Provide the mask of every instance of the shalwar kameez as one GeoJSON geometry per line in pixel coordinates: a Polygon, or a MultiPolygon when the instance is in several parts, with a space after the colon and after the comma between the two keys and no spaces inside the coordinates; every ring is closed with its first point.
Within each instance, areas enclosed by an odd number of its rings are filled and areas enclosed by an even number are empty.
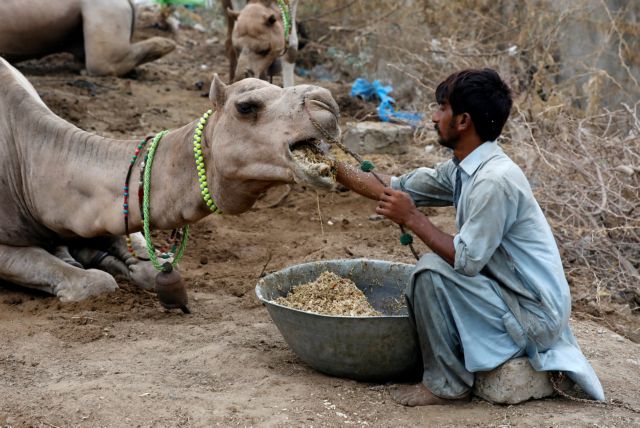
{"type": "Polygon", "coordinates": [[[418,262],[406,291],[411,316],[419,337],[424,368],[423,384],[438,397],[452,399],[465,396],[473,386],[474,372],[491,370],[512,358],[526,355],[536,371],[563,371],[589,395],[598,400],[604,400],[604,392],[594,371],[582,353],[569,327],[571,300],[558,249],[551,230],[523,172],[502,150],[496,142],[484,142],[459,163],[455,158],[432,168],[419,168],[405,175],[391,178],[391,187],[408,193],[417,206],[455,206],[457,232],[454,237],[455,262],[453,267],[436,254],[426,254],[418,262]]]}

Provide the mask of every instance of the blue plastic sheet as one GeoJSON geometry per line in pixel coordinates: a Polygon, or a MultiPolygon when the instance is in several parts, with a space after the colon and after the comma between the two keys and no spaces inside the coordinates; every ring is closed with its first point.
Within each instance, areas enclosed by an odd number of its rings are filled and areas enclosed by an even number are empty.
{"type": "Polygon", "coordinates": [[[350,95],[353,97],[359,97],[367,101],[374,101],[379,98],[380,102],[377,108],[378,115],[382,121],[399,121],[404,122],[412,126],[418,126],[424,117],[421,113],[402,111],[396,111],[394,105],[395,99],[389,95],[393,89],[391,85],[384,85],[378,80],[374,80],[372,83],[363,78],[358,78],[353,83],[350,95]]]}

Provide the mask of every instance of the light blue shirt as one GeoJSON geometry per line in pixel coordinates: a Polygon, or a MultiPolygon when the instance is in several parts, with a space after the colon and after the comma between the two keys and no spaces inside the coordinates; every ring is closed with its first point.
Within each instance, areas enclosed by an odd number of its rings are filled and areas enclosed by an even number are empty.
{"type": "Polygon", "coordinates": [[[570,293],[554,236],[523,172],[502,150],[496,142],[484,142],[457,165],[451,159],[431,168],[419,168],[405,175],[391,178],[391,187],[409,194],[417,206],[452,206],[456,177],[456,169],[460,168],[461,190],[456,209],[455,259],[453,270],[464,276],[486,275],[496,280],[505,288],[505,301],[522,327],[506,326],[516,342],[525,346],[532,365],[538,370],[560,370],[574,372],[576,381],[587,388],[593,397],[603,399],[602,389],[592,369],[580,351],[568,326],[571,307],[570,293]]]}
{"type": "MultiPolygon", "coordinates": [[[[454,270],[468,276],[477,275],[487,264],[499,247],[508,255],[521,279],[528,290],[538,297],[551,303],[562,323],[568,320],[571,302],[569,290],[557,246],[550,227],[532,192],[528,181],[522,171],[502,150],[496,142],[486,142],[477,148],[460,162],[462,186],[456,212],[456,225],[458,232],[454,235],[455,258],[454,270]]],[[[452,206],[457,167],[452,159],[431,168],[419,168],[405,175],[391,178],[391,187],[409,193],[417,206],[452,206]]]]}

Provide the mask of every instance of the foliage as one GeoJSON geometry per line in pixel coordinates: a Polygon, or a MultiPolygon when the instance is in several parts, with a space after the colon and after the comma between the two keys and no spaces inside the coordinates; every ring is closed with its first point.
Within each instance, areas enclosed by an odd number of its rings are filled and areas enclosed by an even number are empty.
{"type": "MultiPolygon", "coordinates": [[[[640,3],[611,0],[585,0],[578,2],[566,0],[468,0],[374,1],[358,0],[346,2],[332,0],[323,2],[322,10],[301,10],[300,17],[314,32],[309,48],[329,53],[329,46],[338,46],[330,56],[346,81],[361,76],[394,84],[394,95],[407,105],[429,112],[436,84],[458,69],[489,67],[496,69],[509,83],[515,94],[514,110],[501,139],[506,151],[522,166],[553,229],[570,279],[590,289],[587,296],[578,296],[598,305],[604,299],[627,303],[630,310],[640,312],[640,293],[636,290],[640,277],[640,120],[638,113],[640,94],[640,24],[640,3]]],[[[423,130],[416,137],[425,143],[433,142],[433,133],[423,130]]]]}

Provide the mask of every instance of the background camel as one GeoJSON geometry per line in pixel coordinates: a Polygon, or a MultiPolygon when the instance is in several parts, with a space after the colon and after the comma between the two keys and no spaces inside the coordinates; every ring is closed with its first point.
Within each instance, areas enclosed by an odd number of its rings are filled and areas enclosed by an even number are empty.
{"type": "Polygon", "coordinates": [[[0,2],[0,55],[11,61],[16,61],[39,57],[58,52],[69,52],[78,58],[84,59],[87,72],[94,75],[124,75],[139,65],[159,58],[174,50],[175,44],[170,39],[155,37],[136,43],[131,43],[135,14],[131,0],[4,0],[0,2]]]}
{"type": "Polygon", "coordinates": [[[285,34],[282,14],[276,2],[268,0],[252,0],[248,2],[233,0],[222,0],[223,7],[227,12],[227,34],[226,47],[230,65],[230,81],[234,82],[247,77],[258,77],[262,79],[270,78],[277,73],[282,72],[283,87],[293,86],[295,60],[298,52],[298,35],[295,20],[298,4],[298,0],[292,0],[286,1],[290,11],[290,31],[287,38],[285,34]]]}
{"type": "MultiPolygon", "coordinates": [[[[0,279],[55,294],[63,301],[74,301],[117,288],[116,282],[110,274],[94,269],[84,270],[66,263],[50,253],[59,245],[71,242],[78,247],[92,247],[94,239],[103,239],[103,248],[137,281],[151,280],[138,261],[132,259],[124,247],[123,188],[132,156],[139,142],[109,139],[83,131],[60,118],[48,109],[29,82],[14,68],[0,58],[0,197],[4,202],[0,207],[0,279]]],[[[339,132],[337,119],[338,107],[328,90],[314,86],[304,85],[284,89],[256,79],[247,79],[228,87],[215,75],[209,94],[214,112],[202,131],[202,155],[206,163],[206,180],[217,205],[225,214],[238,214],[248,210],[265,190],[277,184],[301,182],[330,189],[336,184],[330,166],[323,160],[318,124],[334,136],[339,132]],[[306,154],[314,153],[312,162],[306,154]]],[[[161,141],[153,161],[150,221],[155,229],[171,229],[195,222],[211,213],[201,194],[194,152],[193,135],[200,122],[196,120],[167,134],[161,141]]],[[[129,206],[129,230],[135,232],[141,230],[142,220],[136,198],[132,197],[129,206]]],[[[126,184],[134,190],[137,179],[133,178],[126,184]]]]}

